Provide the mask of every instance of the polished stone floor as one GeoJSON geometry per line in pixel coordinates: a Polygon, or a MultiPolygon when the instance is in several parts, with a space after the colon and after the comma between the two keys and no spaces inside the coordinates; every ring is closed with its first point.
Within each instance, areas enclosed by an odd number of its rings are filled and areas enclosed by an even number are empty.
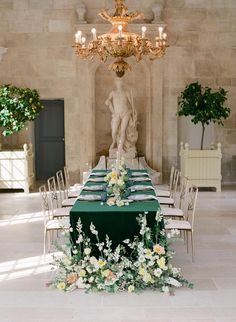
{"type": "Polygon", "coordinates": [[[146,322],[158,321],[165,322],[191,322],[196,321],[213,322],[236,322],[236,186],[233,187],[224,187],[221,193],[206,191],[200,192],[197,208],[195,231],[195,242],[196,256],[195,263],[192,263],[190,254],[187,254],[185,246],[180,242],[174,246],[176,252],[173,262],[176,267],[182,267],[182,274],[188,279],[194,282],[195,286],[193,290],[183,289],[176,290],[175,297],[156,292],[146,291],[139,295],[122,293],[113,295],[107,294],[85,294],[79,291],[67,294],[51,289],[45,286],[51,275],[49,262],[51,258],[44,259],[42,255],[43,247],[43,221],[38,193],[31,193],[28,197],[21,193],[0,193],[0,322],[69,322],[73,321],[108,322],[129,322],[133,321],[146,322]]]}

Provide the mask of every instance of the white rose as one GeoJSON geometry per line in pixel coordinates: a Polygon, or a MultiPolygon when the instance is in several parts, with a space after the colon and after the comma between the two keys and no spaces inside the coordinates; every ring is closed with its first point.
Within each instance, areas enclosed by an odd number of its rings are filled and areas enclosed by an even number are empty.
{"type": "Polygon", "coordinates": [[[92,283],[94,281],[94,277],[91,276],[89,279],[89,283],[92,283]]]}
{"type": "Polygon", "coordinates": [[[162,270],[159,268],[158,268],[154,270],[154,274],[156,277],[160,277],[162,273],[162,270]]]}
{"type": "Polygon", "coordinates": [[[97,259],[95,259],[97,258],[93,256],[91,257],[90,257],[89,261],[92,265],[96,266],[98,263],[97,259]]]}
{"type": "Polygon", "coordinates": [[[83,283],[83,278],[81,277],[77,280],[76,285],[79,289],[83,289],[86,288],[86,284],[83,283]]]}
{"type": "Polygon", "coordinates": [[[84,251],[85,254],[88,255],[91,253],[91,249],[89,248],[85,248],[84,251]]]}
{"type": "Polygon", "coordinates": [[[145,257],[142,255],[140,255],[138,261],[139,259],[140,264],[141,263],[145,262],[145,257]]]}

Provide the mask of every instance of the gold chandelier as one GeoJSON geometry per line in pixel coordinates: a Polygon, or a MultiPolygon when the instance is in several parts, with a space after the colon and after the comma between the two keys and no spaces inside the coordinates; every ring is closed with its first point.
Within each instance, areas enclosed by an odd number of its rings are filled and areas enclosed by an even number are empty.
{"type": "Polygon", "coordinates": [[[74,45],[76,54],[83,59],[93,58],[93,57],[98,56],[102,62],[106,62],[107,59],[111,57],[117,59],[109,67],[115,72],[118,77],[121,77],[125,74],[126,70],[131,70],[131,66],[123,59],[134,56],[138,63],[144,55],[149,57],[152,60],[162,57],[165,53],[166,47],[168,47],[167,38],[167,34],[163,32],[163,27],[158,27],[158,35],[153,42],[146,37],[147,28],[144,25],[141,29],[141,34],[132,33],[128,31],[128,25],[132,20],[140,19],[144,17],[142,13],[134,12],[128,12],[127,8],[124,4],[124,0],[115,0],[116,6],[114,14],[110,15],[107,10],[102,10],[99,14],[102,18],[112,24],[112,28],[111,32],[97,36],[95,27],[91,30],[92,34],[92,40],[87,43],[85,38],[79,30],[75,35],[75,43],[74,45]]]}

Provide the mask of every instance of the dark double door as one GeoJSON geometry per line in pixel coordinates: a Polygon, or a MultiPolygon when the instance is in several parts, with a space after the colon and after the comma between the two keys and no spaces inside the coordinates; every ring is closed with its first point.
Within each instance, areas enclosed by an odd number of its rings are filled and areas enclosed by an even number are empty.
{"type": "Polygon", "coordinates": [[[36,180],[46,180],[50,177],[55,175],[56,171],[63,169],[65,162],[65,153],[64,130],[64,100],[41,100],[44,108],[40,113],[38,117],[35,122],[35,156],[36,176],[36,180]]]}

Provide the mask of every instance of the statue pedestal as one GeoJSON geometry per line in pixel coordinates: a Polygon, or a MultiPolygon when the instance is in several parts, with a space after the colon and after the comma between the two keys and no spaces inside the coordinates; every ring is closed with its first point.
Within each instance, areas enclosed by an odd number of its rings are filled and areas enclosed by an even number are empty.
{"type": "MultiPolygon", "coordinates": [[[[121,156],[122,157],[125,159],[132,159],[136,158],[137,154],[136,148],[134,147],[132,148],[131,148],[127,151],[122,151],[121,156]]],[[[117,157],[117,153],[118,149],[116,148],[114,149],[110,149],[109,152],[109,158],[114,159],[118,158],[117,157]]]]}

